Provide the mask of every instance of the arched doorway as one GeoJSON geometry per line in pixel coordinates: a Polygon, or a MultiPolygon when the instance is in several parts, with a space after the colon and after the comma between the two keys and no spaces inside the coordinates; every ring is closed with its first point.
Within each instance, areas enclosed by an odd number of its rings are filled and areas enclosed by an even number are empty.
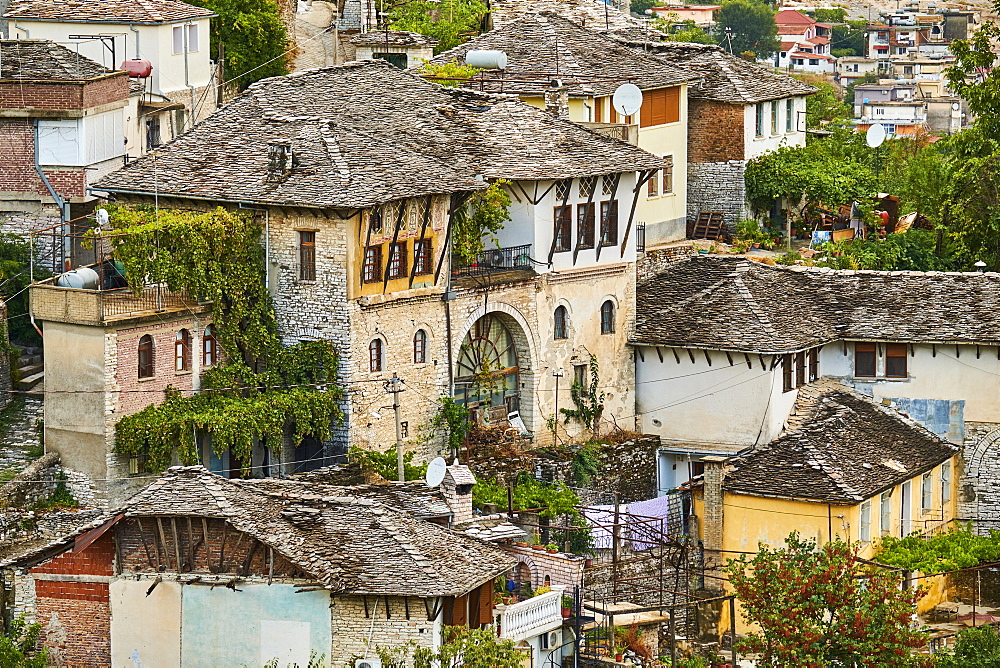
{"type": "Polygon", "coordinates": [[[508,412],[519,410],[519,379],[520,369],[516,337],[511,325],[499,314],[489,313],[478,319],[467,334],[460,347],[456,361],[455,388],[456,399],[474,412],[485,412],[491,421],[496,418],[505,419],[508,412]]]}

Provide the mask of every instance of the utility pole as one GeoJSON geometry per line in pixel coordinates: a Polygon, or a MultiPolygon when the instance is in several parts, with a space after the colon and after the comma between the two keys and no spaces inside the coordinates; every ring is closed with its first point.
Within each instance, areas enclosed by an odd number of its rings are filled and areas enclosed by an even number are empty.
{"type": "Polygon", "coordinates": [[[397,456],[397,472],[399,482],[405,482],[405,476],[402,437],[400,409],[399,393],[404,390],[400,387],[403,383],[395,371],[392,377],[388,382],[391,388],[389,391],[393,394],[393,405],[395,424],[395,429],[397,456]]]}
{"type": "Polygon", "coordinates": [[[559,412],[559,380],[563,375],[563,369],[558,369],[553,371],[553,376],[555,379],[555,403],[553,419],[553,445],[556,445],[557,435],[557,428],[559,412]]]}

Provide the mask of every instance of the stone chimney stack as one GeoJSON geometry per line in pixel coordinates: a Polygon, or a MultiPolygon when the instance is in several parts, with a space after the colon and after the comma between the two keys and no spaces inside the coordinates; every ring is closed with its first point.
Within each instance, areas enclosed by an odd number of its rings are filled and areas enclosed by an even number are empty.
{"type": "Polygon", "coordinates": [[[452,523],[459,524],[473,520],[472,488],[477,481],[468,466],[458,464],[457,459],[455,464],[447,467],[445,475],[441,485],[442,492],[445,500],[453,514],[452,523]]]}
{"type": "MultiPolygon", "coordinates": [[[[724,502],[723,483],[727,458],[718,456],[704,457],[703,492],[703,504],[702,533],[706,562],[706,570],[716,568],[723,563],[723,556],[724,502]]],[[[718,586],[718,581],[706,582],[706,587],[718,586]]]]}
{"type": "Polygon", "coordinates": [[[559,118],[569,120],[569,99],[568,88],[564,85],[560,79],[551,79],[549,88],[547,88],[544,95],[545,111],[559,118]]]}

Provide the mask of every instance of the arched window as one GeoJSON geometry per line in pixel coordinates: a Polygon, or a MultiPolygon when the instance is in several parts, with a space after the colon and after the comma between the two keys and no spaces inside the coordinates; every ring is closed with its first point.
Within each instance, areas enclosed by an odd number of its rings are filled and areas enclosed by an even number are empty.
{"type": "Polygon", "coordinates": [[[563,339],[567,338],[567,311],[564,305],[559,305],[554,312],[554,339],[563,339]]]}
{"type": "Polygon", "coordinates": [[[604,334],[614,333],[615,329],[615,305],[611,300],[607,300],[602,304],[601,311],[601,333],[604,334]]]}
{"type": "Polygon", "coordinates": [[[191,337],[190,332],[186,329],[182,329],[175,334],[175,370],[179,372],[187,371],[191,371],[191,337]]]}
{"type": "Polygon", "coordinates": [[[369,345],[369,351],[370,371],[375,372],[383,371],[383,345],[381,339],[373,339],[369,345]]]}
{"type": "Polygon", "coordinates": [[[154,346],[152,337],[149,335],[144,335],[139,339],[138,350],[138,378],[149,378],[154,376],[154,346]]]}
{"type": "Polygon", "coordinates": [[[426,363],[427,357],[427,333],[422,329],[418,329],[414,336],[413,343],[413,362],[417,364],[422,364],[426,363]]]}
{"type": "Polygon", "coordinates": [[[218,342],[214,325],[209,324],[204,331],[202,344],[203,352],[203,366],[207,367],[215,365],[218,361],[218,342]]]}

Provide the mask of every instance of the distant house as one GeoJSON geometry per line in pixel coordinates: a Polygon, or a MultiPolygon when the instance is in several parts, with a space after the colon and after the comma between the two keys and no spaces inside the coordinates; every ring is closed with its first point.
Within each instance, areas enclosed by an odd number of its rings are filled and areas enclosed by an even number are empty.
{"type": "Polygon", "coordinates": [[[342,488],[290,480],[226,481],[200,467],[175,467],[112,512],[66,538],[10,559],[4,565],[13,576],[12,609],[42,623],[42,641],[54,661],[71,665],[216,666],[220,668],[263,665],[276,658],[280,665],[307,665],[311,653],[325,656],[321,665],[340,666],[357,657],[377,658],[376,647],[437,647],[442,641],[442,625],[480,627],[493,623],[494,579],[512,569],[514,558],[491,544],[458,534],[342,488]]]}
{"type": "Polygon", "coordinates": [[[665,6],[655,6],[651,8],[655,15],[659,18],[673,22],[685,22],[690,21],[700,27],[707,28],[715,25],[714,12],[720,9],[722,5],[669,5],[665,6]]]}
{"type": "Polygon", "coordinates": [[[918,95],[915,85],[909,84],[858,84],[854,90],[854,114],[859,132],[865,132],[872,125],[877,123],[882,125],[888,136],[912,136],[925,126],[927,119],[927,101],[918,95]]]}
{"type": "Polygon", "coordinates": [[[402,69],[416,68],[433,58],[433,48],[439,41],[414,32],[387,30],[381,30],[359,34],[350,38],[350,43],[355,47],[355,60],[383,59],[402,69]]]}
{"type": "Polygon", "coordinates": [[[492,0],[489,4],[489,12],[486,19],[491,30],[502,28],[528,15],[548,12],[556,14],[580,27],[593,31],[618,31],[645,28],[644,20],[631,16],[629,3],[623,0],[609,0],[605,2],[601,0],[492,0]]]}
{"type": "Polygon", "coordinates": [[[877,60],[863,56],[843,56],[838,58],[835,68],[835,75],[839,83],[845,87],[869,74],[879,74],[880,70],[879,65],[877,60]]]}
{"type": "Polygon", "coordinates": [[[781,10],[774,16],[778,29],[778,38],[782,44],[773,58],[773,66],[794,70],[821,73],[833,72],[836,59],[830,55],[830,43],[831,25],[821,23],[801,12],[793,10],[781,10]]]}

